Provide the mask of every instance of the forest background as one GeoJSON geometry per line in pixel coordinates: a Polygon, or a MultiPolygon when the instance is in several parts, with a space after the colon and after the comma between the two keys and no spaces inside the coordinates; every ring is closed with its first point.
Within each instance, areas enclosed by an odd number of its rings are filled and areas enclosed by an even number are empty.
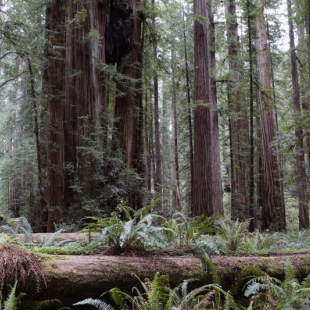
{"type": "Polygon", "coordinates": [[[81,227],[85,216],[105,216],[122,203],[137,209],[156,200],[151,211],[168,216],[177,210],[192,215],[220,213],[241,221],[251,219],[250,229],[281,231],[290,228],[308,228],[310,134],[309,129],[310,85],[310,0],[286,1],[192,1],[118,0],[104,1],[80,0],[74,1],[2,0],[0,7],[1,39],[0,62],[1,115],[0,130],[0,186],[1,212],[17,217],[22,215],[28,218],[35,231],[53,231],[63,227],[69,231],[81,227]]]}

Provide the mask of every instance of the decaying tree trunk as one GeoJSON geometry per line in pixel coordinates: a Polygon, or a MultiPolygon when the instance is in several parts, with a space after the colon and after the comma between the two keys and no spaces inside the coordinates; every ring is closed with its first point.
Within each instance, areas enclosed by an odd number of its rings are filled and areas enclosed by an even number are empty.
{"type": "MultiPolygon", "coordinates": [[[[62,306],[71,307],[73,303],[88,298],[99,298],[102,293],[112,288],[117,287],[131,294],[134,286],[139,287],[137,276],[143,281],[146,277],[152,279],[155,273],[166,274],[170,276],[170,284],[172,288],[179,284],[185,279],[194,278],[198,279],[197,286],[204,284],[213,283],[212,276],[209,272],[203,270],[202,265],[199,258],[193,255],[183,256],[153,256],[143,257],[94,255],[92,256],[58,256],[44,260],[47,283],[47,287],[42,286],[40,292],[36,292],[31,283],[27,283],[27,287],[20,290],[26,293],[19,308],[21,310],[28,310],[37,301],[57,298],[63,302],[62,306]]],[[[285,263],[290,262],[295,266],[296,276],[302,280],[310,270],[310,253],[300,255],[292,255],[261,257],[237,257],[215,256],[211,259],[217,268],[223,289],[228,291],[235,280],[236,275],[246,266],[256,266],[270,275],[280,279],[284,279],[285,263]]],[[[48,309],[60,309],[58,305],[48,309]]],[[[81,307],[77,309],[90,309],[81,307]]]]}

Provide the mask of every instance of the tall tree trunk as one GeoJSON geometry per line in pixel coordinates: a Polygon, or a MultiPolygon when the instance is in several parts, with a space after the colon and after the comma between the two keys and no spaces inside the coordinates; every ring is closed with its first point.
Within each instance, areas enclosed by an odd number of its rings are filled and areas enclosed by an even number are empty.
{"type": "MultiPolygon", "coordinates": [[[[120,144],[125,156],[125,161],[128,169],[135,169],[142,177],[143,169],[143,145],[142,140],[143,116],[141,83],[142,75],[142,62],[141,39],[141,30],[142,20],[138,15],[138,0],[131,0],[132,13],[135,17],[133,20],[133,29],[131,39],[131,52],[127,55],[122,56],[117,64],[119,71],[129,78],[128,85],[124,85],[121,81],[117,86],[118,90],[126,95],[117,97],[115,105],[116,127],[119,134],[120,144]]],[[[127,183],[129,193],[127,199],[127,204],[131,207],[138,208],[142,206],[141,195],[138,194],[139,188],[131,188],[130,180],[128,176],[127,183]]],[[[128,170],[128,175],[131,174],[128,170]]]]}
{"type": "Polygon", "coordinates": [[[175,51],[173,47],[172,52],[172,65],[171,63],[172,71],[172,117],[171,121],[172,133],[173,147],[174,163],[174,167],[173,172],[175,185],[174,196],[176,206],[179,211],[181,211],[181,206],[180,187],[179,166],[178,143],[178,139],[177,116],[177,88],[175,74],[175,51]]]}
{"type": "Polygon", "coordinates": [[[153,9],[152,26],[153,27],[152,32],[153,55],[154,67],[153,85],[154,89],[154,118],[155,140],[155,153],[156,169],[155,188],[157,191],[161,191],[162,179],[162,169],[161,158],[160,135],[159,111],[159,98],[158,85],[157,62],[158,64],[157,55],[157,37],[155,19],[155,0],[151,1],[153,9]]]}
{"type": "Polygon", "coordinates": [[[187,41],[185,20],[185,16],[184,8],[182,13],[183,21],[183,25],[184,29],[183,29],[184,51],[185,71],[186,85],[186,92],[187,112],[188,134],[189,146],[189,150],[190,172],[190,182],[191,186],[190,191],[190,199],[189,201],[191,210],[194,203],[193,192],[195,191],[193,190],[194,184],[194,153],[193,136],[192,117],[192,113],[190,85],[189,67],[188,58],[187,45],[187,41]]]}
{"type": "Polygon", "coordinates": [[[51,3],[49,19],[49,43],[48,80],[47,88],[48,98],[48,128],[47,163],[47,202],[48,216],[47,231],[52,233],[55,224],[60,224],[64,209],[64,175],[63,171],[64,163],[64,142],[63,119],[64,95],[64,78],[65,74],[64,67],[64,54],[65,38],[64,29],[65,15],[63,14],[64,6],[64,1],[56,0],[51,3]]]}
{"type": "MultiPolygon", "coordinates": [[[[14,163],[16,160],[16,152],[18,151],[21,140],[22,127],[21,124],[21,114],[22,104],[25,93],[22,86],[24,83],[24,79],[19,76],[16,82],[15,108],[14,122],[11,134],[9,148],[9,153],[10,159],[14,163]]],[[[8,204],[8,208],[14,217],[19,217],[20,215],[21,204],[22,186],[22,176],[20,170],[19,173],[15,167],[15,164],[11,164],[12,168],[10,170],[9,185],[8,204]]],[[[25,62],[20,59],[19,67],[19,71],[22,72],[25,66],[25,62]]]]}
{"type": "Polygon", "coordinates": [[[47,77],[48,109],[49,124],[48,129],[48,146],[47,154],[48,166],[47,181],[48,231],[54,230],[53,222],[58,225],[64,216],[72,218],[75,211],[77,216],[88,199],[95,199],[100,191],[100,185],[94,176],[103,158],[103,140],[102,127],[105,104],[105,95],[104,76],[100,71],[100,65],[105,62],[105,32],[108,3],[104,3],[93,0],[86,3],[69,1],[64,2],[56,0],[52,2],[49,10],[49,52],[50,56],[48,64],[47,77]],[[70,215],[65,208],[70,206],[70,215]],[[78,192],[74,192],[73,188],[80,188],[78,192]]]}
{"type": "Polygon", "coordinates": [[[30,100],[33,107],[33,116],[35,140],[36,150],[37,168],[38,172],[38,179],[37,184],[39,196],[39,216],[33,212],[31,212],[31,219],[36,225],[38,230],[42,231],[44,229],[43,224],[44,226],[44,217],[46,209],[46,204],[44,188],[43,177],[42,165],[41,146],[38,117],[39,119],[37,101],[35,90],[35,80],[30,59],[28,57],[27,61],[30,78],[30,100]]]}
{"type": "Polygon", "coordinates": [[[296,162],[296,168],[297,180],[298,194],[299,216],[299,228],[304,229],[309,228],[309,213],[307,191],[307,177],[305,167],[304,147],[303,142],[303,130],[301,126],[298,119],[300,115],[301,106],[300,105],[300,101],[299,84],[297,62],[295,42],[293,21],[292,4],[291,0],[287,0],[288,21],[289,27],[290,49],[291,66],[291,70],[293,93],[293,106],[295,118],[296,118],[295,133],[297,147],[296,162]]]}
{"type": "Polygon", "coordinates": [[[234,220],[238,219],[242,221],[247,220],[253,217],[253,213],[249,201],[249,188],[250,146],[249,135],[248,112],[245,100],[242,91],[242,75],[243,69],[240,59],[239,46],[238,29],[235,0],[229,0],[226,5],[226,12],[227,34],[230,77],[229,86],[230,110],[231,160],[231,216],[234,220]]]}
{"type": "Polygon", "coordinates": [[[218,138],[217,117],[215,94],[212,72],[209,72],[209,68],[213,69],[212,51],[209,51],[209,46],[212,46],[212,33],[210,37],[210,30],[207,25],[199,20],[201,17],[210,18],[206,2],[203,0],[194,0],[194,14],[197,18],[194,23],[194,49],[195,87],[194,130],[194,173],[193,196],[194,200],[193,209],[193,215],[199,215],[204,214],[209,216],[216,212],[222,213],[222,191],[220,179],[219,160],[219,147],[218,138]]]}
{"type": "MultiPolygon", "coordinates": [[[[304,9],[305,7],[305,24],[304,24],[306,39],[305,41],[306,45],[306,50],[307,52],[305,56],[305,67],[307,71],[307,77],[305,77],[305,84],[303,88],[303,91],[305,95],[302,104],[303,109],[308,111],[308,116],[310,113],[310,1],[308,0],[304,3],[305,6],[301,8],[304,9]]],[[[308,166],[310,166],[310,134],[309,130],[306,129],[306,138],[307,148],[306,152],[307,154],[308,166]]]]}
{"type": "Polygon", "coordinates": [[[254,210],[255,202],[255,176],[254,169],[255,165],[254,146],[254,76],[253,61],[254,63],[253,54],[253,45],[252,41],[253,35],[253,18],[251,13],[253,8],[250,0],[246,0],[247,27],[248,29],[248,42],[249,64],[249,91],[250,121],[249,119],[250,125],[250,144],[249,167],[249,206],[254,219],[251,221],[249,229],[252,231],[256,225],[255,220],[255,214],[254,210]]]}
{"type": "Polygon", "coordinates": [[[275,136],[274,124],[273,107],[270,76],[270,60],[268,52],[268,38],[264,14],[264,8],[262,4],[258,9],[256,23],[258,39],[257,38],[258,68],[260,89],[259,93],[260,109],[260,124],[262,144],[262,174],[263,186],[261,187],[263,190],[260,194],[260,198],[262,205],[262,213],[263,229],[269,229],[273,231],[282,231],[286,229],[285,208],[283,201],[283,192],[279,181],[280,173],[276,155],[271,148],[271,144],[275,136]]]}

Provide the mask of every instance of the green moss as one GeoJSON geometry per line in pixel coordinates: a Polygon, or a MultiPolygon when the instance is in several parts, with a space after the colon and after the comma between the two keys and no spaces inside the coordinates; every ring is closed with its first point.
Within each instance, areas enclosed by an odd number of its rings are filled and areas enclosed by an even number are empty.
{"type": "Polygon", "coordinates": [[[231,294],[235,296],[240,294],[241,293],[244,286],[248,281],[254,278],[259,277],[264,275],[264,272],[259,268],[255,266],[250,265],[245,267],[236,275],[235,280],[230,289],[231,294]]]}

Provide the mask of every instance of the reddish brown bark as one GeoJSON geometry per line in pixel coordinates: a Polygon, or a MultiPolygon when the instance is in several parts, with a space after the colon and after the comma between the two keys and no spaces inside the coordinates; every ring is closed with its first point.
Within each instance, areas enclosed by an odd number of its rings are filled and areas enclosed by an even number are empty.
{"type": "Polygon", "coordinates": [[[249,184],[250,150],[249,129],[247,103],[243,95],[241,85],[243,80],[242,75],[243,69],[241,63],[239,49],[238,27],[236,13],[236,5],[234,0],[229,0],[226,5],[226,14],[227,32],[228,50],[230,77],[229,87],[230,121],[231,151],[231,215],[232,219],[238,219],[242,221],[250,219],[253,216],[249,201],[249,184]]]}
{"type": "MultiPolygon", "coordinates": [[[[124,95],[116,97],[115,108],[116,127],[121,148],[124,154],[127,169],[133,169],[141,175],[143,171],[143,161],[142,157],[143,153],[142,132],[143,126],[142,92],[141,89],[142,67],[141,30],[142,20],[138,15],[138,6],[139,2],[136,0],[131,0],[130,5],[132,9],[132,13],[135,17],[133,20],[133,29],[130,41],[130,54],[124,55],[118,60],[117,65],[119,71],[126,76],[127,81],[120,81],[117,85],[118,91],[124,95]]],[[[128,194],[127,199],[127,204],[131,207],[141,207],[141,197],[138,193],[138,188],[133,188],[130,179],[130,173],[128,170],[127,187],[128,194]]]]}
{"type": "Polygon", "coordinates": [[[54,230],[54,224],[59,224],[62,218],[63,213],[64,191],[64,173],[63,169],[64,163],[64,142],[63,119],[64,95],[64,89],[65,83],[64,78],[65,74],[64,69],[64,46],[65,40],[64,27],[65,17],[63,13],[63,1],[56,0],[52,2],[49,12],[49,49],[47,93],[48,93],[48,138],[47,153],[47,202],[48,216],[47,231],[50,232],[54,230]]]}
{"type": "Polygon", "coordinates": [[[216,96],[213,70],[211,73],[209,69],[214,70],[214,66],[213,51],[209,51],[209,47],[213,47],[213,40],[212,29],[198,19],[202,17],[211,17],[206,2],[202,0],[194,0],[194,13],[197,18],[194,23],[194,45],[195,91],[194,100],[195,98],[194,119],[194,157],[193,212],[194,215],[206,214],[208,216],[214,213],[222,213],[222,191],[220,177],[220,163],[217,118],[216,96]]]}
{"type": "Polygon", "coordinates": [[[82,197],[86,200],[96,198],[100,186],[94,177],[97,168],[102,160],[103,150],[105,140],[102,133],[103,119],[105,104],[105,95],[104,76],[101,71],[101,64],[105,62],[105,43],[103,39],[105,33],[107,10],[107,3],[98,2],[94,0],[86,3],[70,1],[63,2],[55,1],[51,3],[49,23],[50,43],[50,55],[47,74],[47,85],[49,97],[48,107],[49,117],[48,138],[49,142],[48,151],[48,193],[47,197],[49,213],[48,226],[49,231],[53,230],[53,222],[60,224],[67,206],[75,206],[75,212],[79,211],[82,205],[82,197]],[[72,187],[77,184],[82,190],[78,192],[73,192],[72,187]],[[81,16],[80,20],[75,16],[81,16]]]}
{"type": "Polygon", "coordinates": [[[257,32],[258,38],[256,43],[257,47],[258,74],[260,86],[259,96],[260,108],[260,128],[261,136],[262,170],[262,183],[260,197],[262,212],[262,229],[269,229],[275,231],[286,230],[285,207],[283,201],[283,191],[279,181],[280,171],[277,160],[276,150],[271,150],[271,144],[275,136],[272,94],[270,76],[270,60],[268,52],[268,48],[266,23],[264,17],[264,7],[262,6],[258,9],[258,13],[256,21],[257,32]]]}
{"type": "Polygon", "coordinates": [[[291,0],[287,0],[288,21],[289,27],[290,49],[291,67],[291,71],[293,94],[293,106],[295,118],[296,118],[295,133],[297,148],[297,154],[295,155],[296,163],[296,167],[298,195],[299,215],[299,229],[305,229],[309,227],[309,209],[308,205],[307,184],[307,177],[305,167],[306,167],[305,162],[303,139],[304,139],[303,128],[298,124],[298,120],[300,113],[301,109],[299,87],[299,83],[296,51],[294,33],[292,6],[291,0]]]}

